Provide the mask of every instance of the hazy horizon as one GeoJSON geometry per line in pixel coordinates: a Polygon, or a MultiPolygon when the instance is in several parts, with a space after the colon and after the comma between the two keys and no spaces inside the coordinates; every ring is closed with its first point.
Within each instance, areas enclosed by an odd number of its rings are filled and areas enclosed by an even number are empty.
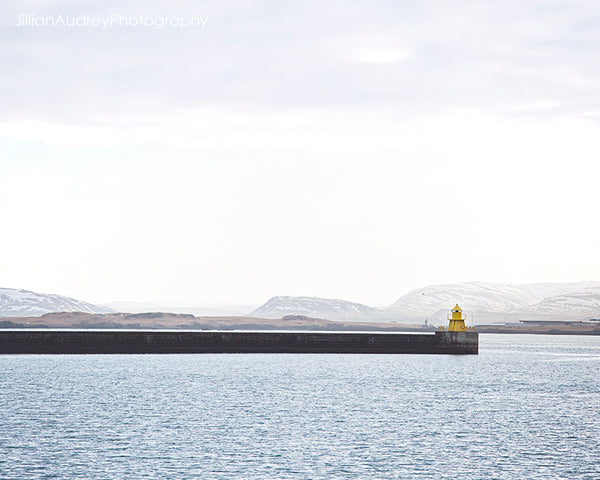
{"type": "MultiPolygon", "coordinates": [[[[154,299],[147,301],[139,301],[124,299],[115,299],[103,302],[94,302],[84,298],[76,298],[57,292],[31,292],[36,294],[57,295],[123,312],[138,313],[167,309],[172,313],[192,313],[196,315],[231,315],[248,314],[275,299],[291,299],[311,299],[347,302],[351,304],[357,304],[381,310],[385,310],[412,294],[413,298],[408,300],[414,307],[414,296],[420,297],[419,292],[430,291],[428,301],[419,303],[419,308],[423,308],[440,293],[435,303],[435,308],[441,310],[451,307],[451,303],[461,302],[469,311],[480,308],[470,302],[486,302],[486,297],[490,294],[502,302],[508,300],[514,292],[503,292],[504,289],[523,288],[548,292],[533,301],[532,306],[541,300],[552,300],[559,299],[565,294],[586,295],[600,288],[600,281],[583,280],[576,282],[538,282],[518,284],[471,281],[443,284],[422,285],[400,293],[390,302],[378,304],[369,304],[348,298],[328,298],[311,295],[295,296],[275,294],[252,303],[244,303],[232,301],[210,302],[172,302],[168,300],[154,299]],[[461,288],[474,289],[483,289],[477,297],[470,300],[463,298],[466,292],[459,292],[461,288]]],[[[580,298],[580,309],[586,302],[586,298],[580,298]]],[[[470,291],[469,296],[473,297],[474,291],[470,291]]],[[[502,307],[496,312],[502,314],[502,307]]],[[[570,302],[574,299],[570,298],[565,301],[570,302]]],[[[9,287],[0,287],[1,290],[9,287]]],[[[31,289],[20,289],[26,291],[31,289]]]]}

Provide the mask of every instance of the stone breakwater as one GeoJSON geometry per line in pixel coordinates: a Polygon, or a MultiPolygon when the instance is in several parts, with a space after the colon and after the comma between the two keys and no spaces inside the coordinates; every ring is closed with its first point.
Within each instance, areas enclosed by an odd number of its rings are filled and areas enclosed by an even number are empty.
{"type": "Polygon", "coordinates": [[[439,331],[432,334],[376,333],[252,332],[219,331],[108,331],[38,330],[0,330],[0,354],[111,354],[192,353],[374,353],[397,354],[478,354],[478,332],[455,332],[439,331]]]}

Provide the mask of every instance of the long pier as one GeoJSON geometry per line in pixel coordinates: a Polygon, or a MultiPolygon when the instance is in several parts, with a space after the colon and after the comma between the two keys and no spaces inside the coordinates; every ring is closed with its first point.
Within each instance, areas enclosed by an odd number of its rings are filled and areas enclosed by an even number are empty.
{"type": "Polygon", "coordinates": [[[478,354],[478,332],[464,332],[439,331],[430,334],[382,333],[298,332],[180,331],[139,330],[131,331],[31,330],[0,330],[0,354],[162,354],[185,353],[335,353],[428,354],[478,354]]]}

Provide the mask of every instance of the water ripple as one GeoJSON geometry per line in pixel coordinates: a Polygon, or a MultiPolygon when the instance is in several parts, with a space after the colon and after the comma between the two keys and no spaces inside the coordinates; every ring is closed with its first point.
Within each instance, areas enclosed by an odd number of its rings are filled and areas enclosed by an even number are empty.
{"type": "Polygon", "coordinates": [[[79,355],[52,356],[38,355],[0,356],[0,479],[105,478],[274,479],[588,479],[600,479],[600,454],[596,448],[600,421],[600,373],[590,361],[572,361],[597,357],[600,338],[482,335],[480,356],[380,355],[79,355]]]}

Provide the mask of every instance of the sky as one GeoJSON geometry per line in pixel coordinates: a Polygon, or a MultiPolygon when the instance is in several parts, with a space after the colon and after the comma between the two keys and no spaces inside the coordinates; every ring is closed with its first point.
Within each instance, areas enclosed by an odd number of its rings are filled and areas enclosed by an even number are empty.
{"type": "Polygon", "coordinates": [[[467,281],[514,283],[600,280],[600,223],[598,219],[600,176],[600,3],[594,0],[300,2],[252,1],[6,1],[0,7],[0,286],[60,294],[94,302],[128,301],[191,305],[260,304],[277,295],[302,295],[344,299],[372,305],[388,305],[410,290],[431,284],[467,281]]]}

